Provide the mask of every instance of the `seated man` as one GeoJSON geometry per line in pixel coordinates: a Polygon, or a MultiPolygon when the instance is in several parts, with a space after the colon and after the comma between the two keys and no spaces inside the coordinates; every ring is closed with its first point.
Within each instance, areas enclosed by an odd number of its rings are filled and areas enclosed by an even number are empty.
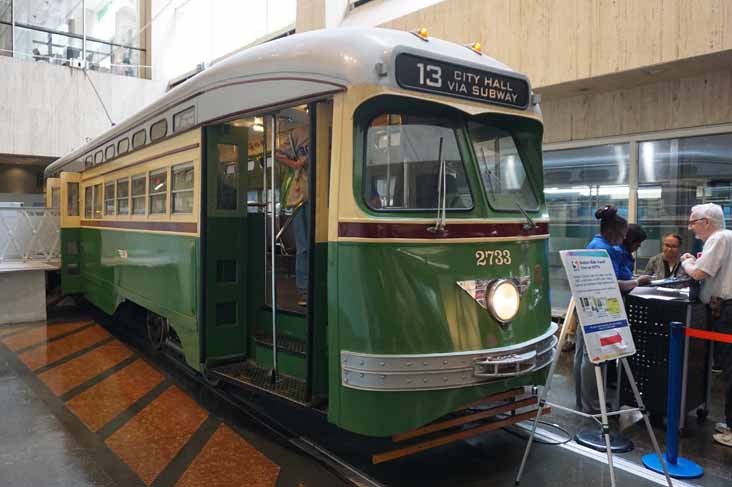
{"type": "Polygon", "coordinates": [[[654,256],[649,260],[645,270],[646,274],[653,276],[654,279],[662,279],[676,277],[687,277],[687,276],[681,265],[680,258],[680,250],[682,243],[682,238],[678,235],[674,233],[669,233],[664,236],[662,242],[662,252],[654,256]]]}

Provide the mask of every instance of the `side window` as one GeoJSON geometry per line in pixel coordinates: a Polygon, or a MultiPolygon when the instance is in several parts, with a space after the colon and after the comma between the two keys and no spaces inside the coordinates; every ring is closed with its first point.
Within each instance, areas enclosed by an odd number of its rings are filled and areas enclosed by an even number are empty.
{"type": "Polygon", "coordinates": [[[195,125],[195,107],[192,106],[182,111],[177,113],[173,117],[173,132],[178,132],[186,129],[195,125]]]}
{"type": "Polygon", "coordinates": [[[67,186],[67,211],[69,216],[79,216],[79,182],[69,182],[67,186]]]}
{"type": "Polygon", "coordinates": [[[102,184],[94,184],[93,199],[93,217],[96,219],[102,219],[102,184]]]}
{"type": "Polygon", "coordinates": [[[125,178],[117,180],[117,215],[129,215],[129,179],[125,178]]]}
{"type": "Polygon", "coordinates": [[[117,152],[119,155],[127,153],[129,150],[129,139],[125,137],[125,138],[120,140],[117,145],[117,152]]]}
{"type": "Polygon", "coordinates": [[[151,172],[149,178],[149,186],[150,214],[166,214],[167,184],[167,168],[151,172]]]}
{"type": "Polygon", "coordinates": [[[133,149],[136,149],[145,145],[146,141],[146,133],[145,129],[142,129],[134,134],[132,137],[132,143],[133,149]]]}
{"type": "Polygon", "coordinates": [[[52,188],[51,189],[51,208],[55,209],[59,209],[60,207],[60,188],[56,187],[52,188]]]}
{"type": "Polygon", "coordinates": [[[115,147],[113,144],[106,147],[105,152],[105,160],[109,160],[115,157],[115,147]]]}
{"type": "Polygon", "coordinates": [[[115,193],[115,186],[114,182],[105,184],[104,189],[104,215],[115,215],[115,200],[116,202],[115,193]]]}
{"type": "Polygon", "coordinates": [[[238,146],[230,144],[218,144],[217,188],[217,209],[230,210],[237,210],[237,198],[239,182],[239,163],[238,146]]]}
{"type": "Polygon", "coordinates": [[[194,172],[193,163],[187,163],[172,167],[171,185],[172,213],[192,213],[193,209],[193,186],[194,172]]]}
{"type": "Polygon", "coordinates": [[[93,188],[90,186],[85,187],[84,202],[84,215],[86,219],[91,219],[93,214],[92,208],[93,204],[92,200],[93,188]]]}
{"type": "Polygon", "coordinates": [[[151,141],[155,141],[159,140],[163,138],[167,135],[167,119],[163,119],[156,122],[151,126],[150,131],[150,137],[151,141]]]}
{"type": "Polygon", "coordinates": [[[146,203],[146,183],[147,179],[145,175],[141,175],[132,177],[132,213],[136,215],[144,215],[146,211],[145,201],[146,203]]]}

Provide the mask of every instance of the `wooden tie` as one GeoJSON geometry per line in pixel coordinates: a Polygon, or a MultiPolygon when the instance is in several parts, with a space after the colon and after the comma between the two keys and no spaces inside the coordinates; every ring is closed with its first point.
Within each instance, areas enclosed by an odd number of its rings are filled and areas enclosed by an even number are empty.
{"type": "MultiPolygon", "coordinates": [[[[415,439],[475,422],[473,427],[452,432],[446,431],[439,436],[401,448],[373,455],[372,460],[373,464],[379,464],[475,436],[489,431],[493,431],[535,417],[537,408],[516,415],[516,410],[537,405],[538,400],[536,396],[520,399],[516,398],[525,393],[523,387],[488,396],[454,412],[463,412],[467,414],[447,420],[435,422],[408,432],[396,434],[391,439],[396,443],[415,439]],[[472,408],[480,405],[509,400],[507,403],[473,413],[467,412],[472,408]],[[507,417],[488,422],[484,420],[506,413],[511,413],[507,417]]],[[[545,406],[543,414],[548,413],[551,409],[545,406]]]]}

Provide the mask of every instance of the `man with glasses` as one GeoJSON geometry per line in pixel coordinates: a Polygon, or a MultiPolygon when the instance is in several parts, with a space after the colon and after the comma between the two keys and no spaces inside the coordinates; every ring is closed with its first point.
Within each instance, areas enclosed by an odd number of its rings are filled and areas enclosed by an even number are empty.
{"type": "MultiPolygon", "coordinates": [[[[701,256],[697,258],[688,253],[681,256],[682,265],[685,272],[694,279],[702,282],[700,298],[706,305],[710,328],[721,333],[732,334],[732,231],[726,230],[723,211],[719,205],[710,203],[692,207],[688,228],[693,231],[696,237],[704,242],[701,256]]],[[[713,436],[714,440],[723,445],[732,447],[732,344],[718,343],[714,344],[719,352],[719,357],[722,361],[725,405],[725,423],[719,423],[714,427],[718,433],[713,436]]]]}

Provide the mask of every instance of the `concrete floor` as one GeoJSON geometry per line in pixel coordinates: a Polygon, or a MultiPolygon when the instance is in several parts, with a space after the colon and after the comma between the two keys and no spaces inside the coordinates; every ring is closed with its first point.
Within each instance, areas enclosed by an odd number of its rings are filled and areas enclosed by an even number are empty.
{"type": "MultiPolygon", "coordinates": [[[[322,412],[294,406],[277,398],[227,386],[214,389],[164,355],[146,353],[133,337],[139,330],[121,330],[111,321],[92,311],[53,314],[49,323],[0,327],[0,487],[33,486],[192,486],[245,485],[307,486],[374,485],[435,486],[446,485],[483,486],[512,486],[525,443],[521,429],[498,431],[385,464],[371,465],[370,455],[393,447],[388,440],[365,438],[346,433],[328,424],[322,412]]],[[[535,445],[522,484],[528,486],[562,486],[610,485],[604,456],[586,452],[572,443],[563,446],[535,445]]],[[[727,486],[732,479],[732,450],[711,443],[711,420],[703,424],[689,423],[688,436],[682,440],[681,454],[696,460],[708,470],[704,477],[682,485],[727,486]]],[[[624,432],[636,443],[636,451],[618,456],[620,465],[616,472],[618,485],[648,486],[660,485],[637,466],[641,454],[651,451],[645,430],[635,425],[624,432]]],[[[571,406],[574,400],[570,353],[563,355],[550,400],[571,406]]],[[[574,416],[555,411],[545,419],[573,432],[587,423],[574,416]]],[[[718,418],[721,411],[718,402],[712,409],[711,418],[718,418]]],[[[658,439],[663,443],[663,431],[657,430],[658,439]]]]}

